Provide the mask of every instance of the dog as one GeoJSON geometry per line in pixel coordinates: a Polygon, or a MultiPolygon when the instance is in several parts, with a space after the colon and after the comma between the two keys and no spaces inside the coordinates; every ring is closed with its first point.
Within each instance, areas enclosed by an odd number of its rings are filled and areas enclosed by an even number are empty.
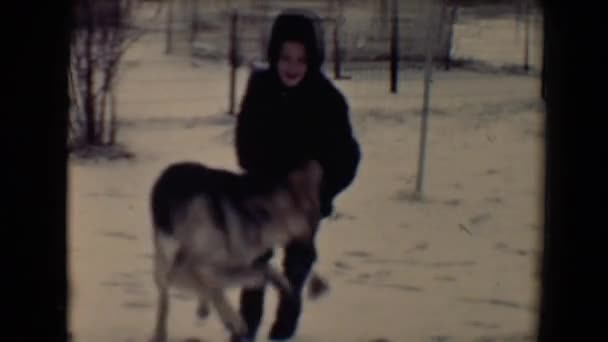
{"type": "MultiPolygon", "coordinates": [[[[310,239],[320,220],[320,188],[323,174],[320,164],[315,161],[309,161],[296,168],[281,181],[272,181],[246,174],[240,174],[213,168],[194,162],[180,162],[169,165],[161,174],[153,186],[151,194],[151,208],[155,254],[154,263],[154,277],[158,292],[158,301],[154,342],[166,342],[169,305],[169,288],[174,287],[194,292],[198,298],[198,317],[205,318],[210,314],[210,306],[214,307],[227,330],[235,336],[245,336],[248,327],[239,314],[229,303],[225,295],[225,289],[232,287],[261,287],[268,283],[287,294],[291,291],[289,282],[284,275],[268,263],[254,264],[255,259],[270,249],[283,246],[295,239],[310,239]]],[[[311,278],[310,296],[315,296],[327,286],[315,273],[311,278]]]]}

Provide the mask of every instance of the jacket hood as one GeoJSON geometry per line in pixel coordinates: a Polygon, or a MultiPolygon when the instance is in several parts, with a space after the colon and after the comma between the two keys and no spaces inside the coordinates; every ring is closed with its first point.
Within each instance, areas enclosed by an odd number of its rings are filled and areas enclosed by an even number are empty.
{"type": "Polygon", "coordinates": [[[267,55],[270,66],[274,69],[278,61],[280,51],[282,44],[286,41],[295,41],[303,43],[306,48],[309,70],[317,70],[321,68],[325,57],[323,33],[320,18],[313,12],[301,9],[289,9],[280,13],[275,20],[272,27],[268,48],[267,55]]]}

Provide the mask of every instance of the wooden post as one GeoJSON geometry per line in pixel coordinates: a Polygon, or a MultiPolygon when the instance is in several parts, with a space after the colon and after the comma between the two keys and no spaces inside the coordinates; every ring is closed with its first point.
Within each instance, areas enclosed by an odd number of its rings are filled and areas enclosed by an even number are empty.
{"type": "Polygon", "coordinates": [[[388,15],[389,11],[389,4],[388,0],[380,0],[379,3],[379,18],[378,16],[379,24],[379,32],[381,36],[385,35],[388,27],[389,17],[388,15]]]}
{"type": "Polygon", "coordinates": [[[198,0],[190,0],[192,8],[191,7],[192,13],[191,32],[190,41],[191,45],[195,42],[197,34],[198,34],[199,22],[198,4],[198,0]]]}
{"type": "Polygon", "coordinates": [[[334,64],[333,62],[334,70],[334,79],[341,79],[341,58],[339,38],[339,34],[340,16],[337,16],[334,21],[333,40],[333,54],[334,64]]]}
{"type": "Polygon", "coordinates": [[[529,56],[530,34],[530,0],[524,0],[524,25],[525,29],[524,46],[524,70],[528,72],[530,67],[529,64],[529,60],[530,60],[529,56]]]}
{"type": "Polygon", "coordinates": [[[238,66],[237,30],[238,18],[238,13],[235,9],[231,15],[229,39],[230,43],[229,53],[230,73],[229,103],[228,115],[235,115],[236,91],[236,73],[238,66]]]}
{"type": "MultiPolygon", "coordinates": [[[[437,36],[438,42],[441,42],[443,37],[443,33],[445,29],[449,23],[447,20],[447,8],[446,4],[447,0],[439,0],[439,21],[437,27],[437,36]]],[[[444,59],[444,63],[445,65],[445,61],[444,59]]]]}
{"type": "Polygon", "coordinates": [[[334,16],[335,20],[334,23],[333,38],[334,72],[334,79],[343,79],[342,70],[342,61],[343,57],[340,42],[341,26],[344,22],[344,13],[343,0],[337,0],[337,4],[332,1],[332,6],[337,5],[337,10],[334,16]]]}
{"type": "Polygon", "coordinates": [[[427,143],[428,121],[430,106],[430,88],[431,84],[434,40],[435,36],[433,33],[434,29],[433,3],[428,3],[428,25],[426,35],[426,49],[424,84],[423,105],[421,119],[421,125],[420,144],[418,164],[418,170],[416,182],[415,198],[422,199],[423,183],[425,169],[426,147],[427,143]]]}
{"type": "Polygon", "coordinates": [[[450,3],[449,0],[444,0],[444,6],[446,6],[447,24],[449,25],[448,32],[448,45],[446,57],[444,63],[444,67],[447,72],[451,69],[451,61],[452,63],[451,57],[454,35],[454,27],[456,23],[457,13],[458,8],[456,3],[450,3]]]}
{"type": "Polygon", "coordinates": [[[166,43],[165,53],[170,54],[173,50],[172,40],[173,32],[172,33],[173,27],[172,29],[173,23],[173,0],[167,0],[167,12],[166,43]]]}
{"type": "Polygon", "coordinates": [[[256,19],[258,23],[259,29],[259,35],[260,39],[259,42],[260,60],[266,60],[268,56],[266,54],[269,42],[269,28],[272,24],[269,25],[270,11],[270,6],[266,0],[255,1],[257,2],[255,6],[261,14],[261,17],[256,19]]]}
{"type": "Polygon", "coordinates": [[[399,19],[398,10],[399,12],[398,4],[398,0],[393,0],[392,5],[391,27],[390,48],[390,89],[391,93],[397,93],[398,87],[398,71],[399,49],[399,44],[398,29],[399,19]]]}

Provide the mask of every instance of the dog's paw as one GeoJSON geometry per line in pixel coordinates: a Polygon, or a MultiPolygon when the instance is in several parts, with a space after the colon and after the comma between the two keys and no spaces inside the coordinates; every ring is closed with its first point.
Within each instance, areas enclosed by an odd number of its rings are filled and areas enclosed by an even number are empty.
{"type": "Polygon", "coordinates": [[[167,342],[167,337],[166,335],[162,336],[160,335],[158,335],[153,337],[148,341],[153,342],[167,342]]]}
{"type": "Polygon", "coordinates": [[[237,318],[239,319],[234,319],[230,321],[226,322],[224,322],[226,328],[233,336],[242,337],[246,336],[246,335],[248,331],[247,325],[244,321],[244,320],[239,317],[237,318]]]}
{"type": "Polygon", "coordinates": [[[309,298],[313,300],[318,298],[329,291],[329,284],[327,281],[317,274],[313,274],[311,277],[308,288],[308,294],[309,298]]]}
{"type": "Polygon", "coordinates": [[[293,289],[291,285],[287,279],[282,277],[280,277],[276,279],[275,286],[285,295],[289,296],[293,293],[293,289]]]}
{"type": "Polygon", "coordinates": [[[266,279],[274,286],[283,294],[288,296],[292,294],[293,290],[291,285],[288,279],[281,273],[272,269],[267,270],[266,279]]]}

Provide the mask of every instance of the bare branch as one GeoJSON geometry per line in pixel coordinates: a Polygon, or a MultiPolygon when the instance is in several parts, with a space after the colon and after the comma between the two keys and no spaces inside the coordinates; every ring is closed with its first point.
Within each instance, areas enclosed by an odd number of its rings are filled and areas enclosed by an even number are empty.
{"type": "Polygon", "coordinates": [[[132,12],[139,4],[137,0],[75,0],[74,7],[76,20],[72,40],[72,70],[74,74],[71,82],[74,88],[72,94],[75,114],[72,119],[77,127],[84,114],[84,121],[79,129],[84,129],[87,143],[92,144],[105,144],[107,139],[112,140],[116,130],[112,126],[116,121],[112,112],[108,117],[108,110],[115,111],[105,103],[112,100],[112,90],[115,84],[121,61],[128,48],[143,35],[143,30],[137,28],[132,25],[132,12]],[[110,129],[110,138],[106,138],[105,129],[110,129]]]}

